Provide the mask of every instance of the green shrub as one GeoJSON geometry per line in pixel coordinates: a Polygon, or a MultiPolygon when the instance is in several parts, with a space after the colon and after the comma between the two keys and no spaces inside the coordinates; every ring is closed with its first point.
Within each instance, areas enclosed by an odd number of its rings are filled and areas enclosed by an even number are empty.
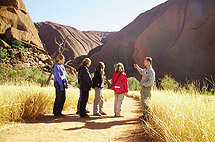
{"type": "Polygon", "coordinates": [[[132,91],[141,90],[141,87],[139,86],[139,82],[135,77],[131,77],[127,79],[128,81],[129,90],[132,91]]]}
{"type": "Polygon", "coordinates": [[[44,68],[48,69],[48,71],[51,71],[51,64],[50,66],[47,62],[44,66],[44,68]]]}
{"type": "Polygon", "coordinates": [[[160,85],[162,89],[167,90],[172,90],[177,91],[179,89],[180,85],[176,80],[169,75],[164,75],[164,76],[161,80],[160,85]]]}
{"type": "MultiPolygon", "coordinates": [[[[17,71],[13,70],[14,69],[4,67],[0,67],[0,76],[1,80],[5,72],[7,73],[6,77],[6,81],[10,83],[16,84],[23,83],[27,82],[34,83],[42,85],[44,85],[46,81],[48,78],[48,76],[44,74],[37,68],[23,68],[17,71]]],[[[2,84],[2,79],[1,81],[2,84]]]]}
{"type": "Polygon", "coordinates": [[[40,50],[37,50],[37,53],[42,54],[44,53],[40,50]]]}
{"type": "Polygon", "coordinates": [[[215,95],[215,89],[213,87],[210,91],[212,95],[215,95]]]}
{"type": "Polygon", "coordinates": [[[13,40],[11,47],[12,45],[12,48],[24,47],[26,45],[20,41],[16,40],[14,42],[13,40]]]}
{"type": "Polygon", "coordinates": [[[3,49],[3,52],[7,52],[7,49],[3,49]]]}
{"type": "Polygon", "coordinates": [[[10,45],[5,48],[10,49],[12,48],[12,47],[10,45]]]}
{"type": "Polygon", "coordinates": [[[0,55],[0,59],[4,59],[6,56],[6,54],[5,53],[1,53],[0,55]]]}
{"type": "Polygon", "coordinates": [[[77,76],[71,75],[73,74],[68,73],[66,76],[67,79],[70,84],[74,87],[78,87],[78,80],[77,76]]]}

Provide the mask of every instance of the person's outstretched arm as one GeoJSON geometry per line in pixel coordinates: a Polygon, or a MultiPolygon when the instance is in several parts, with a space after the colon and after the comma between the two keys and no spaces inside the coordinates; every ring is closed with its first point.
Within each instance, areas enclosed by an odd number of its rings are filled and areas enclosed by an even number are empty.
{"type": "Polygon", "coordinates": [[[143,69],[138,66],[138,64],[134,64],[134,68],[137,69],[140,74],[143,75],[143,69]]]}

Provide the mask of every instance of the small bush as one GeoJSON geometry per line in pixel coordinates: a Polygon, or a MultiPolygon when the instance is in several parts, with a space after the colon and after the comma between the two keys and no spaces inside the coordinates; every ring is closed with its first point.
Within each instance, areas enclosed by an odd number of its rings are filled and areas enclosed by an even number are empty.
{"type": "Polygon", "coordinates": [[[44,68],[48,69],[48,71],[51,71],[51,64],[50,66],[47,62],[44,66],[44,68]]]}
{"type": "Polygon", "coordinates": [[[132,91],[141,90],[141,87],[139,86],[139,82],[135,77],[131,77],[127,79],[128,81],[129,90],[132,91]]]}
{"type": "Polygon", "coordinates": [[[46,80],[47,80],[48,76],[44,74],[37,68],[23,68],[17,71],[13,70],[14,69],[4,67],[0,67],[0,71],[1,83],[6,82],[8,82],[14,84],[18,84],[27,82],[34,83],[42,85],[45,84],[46,80]],[[6,71],[5,81],[4,79],[3,81],[2,79],[5,73],[6,71]]]}
{"type": "Polygon", "coordinates": [[[37,53],[42,54],[44,53],[40,50],[37,50],[37,53]]]}
{"type": "Polygon", "coordinates": [[[9,49],[13,48],[10,46],[5,47],[8,49],[9,49]]]}
{"type": "Polygon", "coordinates": [[[13,47],[11,48],[16,48],[23,47],[26,45],[20,41],[16,40],[14,41],[13,41],[11,46],[13,47]]]}
{"type": "Polygon", "coordinates": [[[5,53],[1,53],[0,55],[0,59],[5,59],[6,55],[5,53]]]}
{"type": "Polygon", "coordinates": [[[167,90],[172,90],[177,91],[179,89],[180,85],[176,80],[169,75],[164,75],[164,76],[161,80],[161,81],[160,85],[162,89],[167,90]]]}
{"type": "Polygon", "coordinates": [[[66,77],[69,83],[70,84],[74,87],[78,87],[78,80],[77,76],[75,76],[69,73],[69,74],[66,75],[66,77]]]}

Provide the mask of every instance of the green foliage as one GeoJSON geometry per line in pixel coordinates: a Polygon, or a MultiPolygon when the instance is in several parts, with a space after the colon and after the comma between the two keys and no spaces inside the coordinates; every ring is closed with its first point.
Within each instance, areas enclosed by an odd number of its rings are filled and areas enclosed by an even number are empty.
{"type": "Polygon", "coordinates": [[[5,59],[6,55],[5,53],[0,53],[0,59],[5,59]]]}
{"type": "Polygon", "coordinates": [[[12,48],[12,47],[10,45],[5,48],[10,49],[12,48]]]}
{"type": "Polygon", "coordinates": [[[14,69],[4,67],[0,67],[0,72],[1,84],[5,82],[11,82],[15,84],[23,83],[27,82],[39,84],[44,85],[48,77],[48,76],[44,74],[37,68],[31,68],[33,69],[27,68],[23,68],[17,71],[13,70],[14,69]],[[5,73],[6,72],[5,80],[2,80],[3,77],[5,73]]]}
{"type": "Polygon", "coordinates": [[[3,49],[3,52],[7,52],[7,49],[3,49]]]}
{"type": "Polygon", "coordinates": [[[66,77],[69,83],[70,84],[74,87],[78,87],[78,80],[77,76],[75,76],[69,73],[69,74],[66,75],[66,77]]]}
{"type": "Polygon", "coordinates": [[[38,55],[39,54],[43,54],[44,53],[40,50],[37,50],[38,55]]]}
{"type": "Polygon", "coordinates": [[[203,94],[207,92],[207,87],[205,86],[203,86],[201,90],[203,94]]]}
{"type": "Polygon", "coordinates": [[[165,76],[161,79],[160,86],[163,88],[161,89],[168,90],[172,90],[177,91],[179,89],[180,85],[176,80],[169,75],[163,75],[165,76]]]}
{"type": "Polygon", "coordinates": [[[44,66],[44,68],[48,69],[48,71],[51,71],[51,64],[50,66],[47,62],[44,66]]]}
{"type": "Polygon", "coordinates": [[[211,94],[211,95],[215,95],[215,88],[213,88],[210,90],[211,94]]]}
{"type": "Polygon", "coordinates": [[[20,41],[16,40],[14,41],[13,41],[11,46],[13,47],[11,48],[16,48],[23,47],[26,45],[20,41]]]}
{"type": "Polygon", "coordinates": [[[187,92],[191,94],[198,94],[200,91],[197,86],[196,86],[194,82],[190,83],[188,83],[186,84],[187,92]]]}
{"type": "Polygon", "coordinates": [[[162,89],[167,90],[179,91],[183,94],[188,94],[199,95],[197,94],[206,95],[215,95],[215,88],[213,88],[214,86],[210,89],[208,89],[207,85],[202,87],[203,88],[200,88],[200,84],[198,81],[190,82],[192,83],[188,82],[186,84],[180,85],[177,81],[176,82],[174,78],[170,78],[172,77],[168,75],[165,75],[161,80],[160,87],[161,85],[162,89]]]}
{"type": "Polygon", "coordinates": [[[139,82],[135,77],[131,77],[126,80],[128,80],[129,90],[132,91],[141,90],[141,87],[139,86],[139,82]]]}

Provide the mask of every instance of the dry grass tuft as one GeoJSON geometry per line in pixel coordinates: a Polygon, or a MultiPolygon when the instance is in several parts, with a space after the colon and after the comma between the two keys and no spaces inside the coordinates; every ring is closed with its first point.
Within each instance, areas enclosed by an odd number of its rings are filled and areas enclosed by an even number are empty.
{"type": "MultiPolygon", "coordinates": [[[[2,85],[0,88],[0,124],[6,124],[10,122],[17,121],[22,121],[28,119],[34,119],[42,115],[52,113],[53,106],[55,98],[55,88],[53,87],[40,87],[35,85],[31,86],[22,86],[6,85],[2,85]]],[[[66,101],[64,106],[64,110],[68,110],[76,108],[79,97],[79,89],[77,88],[70,88],[66,90],[66,101]]],[[[105,101],[112,97],[113,95],[113,91],[111,90],[104,90],[104,95],[105,101]]],[[[94,97],[94,91],[93,89],[90,93],[89,102],[87,103],[93,103],[94,97]]]]}
{"type": "MultiPolygon", "coordinates": [[[[150,122],[145,124],[144,127],[147,133],[157,140],[162,141],[204,141],[209,142],[215,140],[215,98],[214,96],[199,95],[195,95],[187,93],[182,93],[169,90],[163,91],[165,90],[154,90],[153,93],[150,105],[151,111],[151,118],[150,122]]],[[[130,92],[129,96],[140,99],[139,91],[130,92]]]]}

